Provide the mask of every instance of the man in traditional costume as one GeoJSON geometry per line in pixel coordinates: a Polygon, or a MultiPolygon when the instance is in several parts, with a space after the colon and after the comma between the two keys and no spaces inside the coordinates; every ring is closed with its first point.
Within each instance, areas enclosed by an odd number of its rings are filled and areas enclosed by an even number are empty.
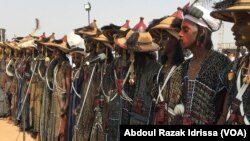
{"type": "Polygon", "coordinates": [[[182,94],[181,88],[182,78],[182,69],[181,65],[184,60],[184,56],[183,51],[180,45],[178,33],[180,30],[182,20],[183,18],[182,13],[179,9],[178,11],[169,16],[161,18],[158,22],[156,20],[152,21],[153,26],[149,30],[152,36],[155,40],[161,47],[158,55],[160,61],[162,65],[158,72],[157,76],[154,81],[155,81],[155,86],[152,91],[152,95],[154,96],[155,100],[154,115],[154,119],[152,124],[161,125],[165,125],[180,124],[179,119],[174,110],[176,105],[180,103],[181,98],[182,94]]]}
{"type": "Polygon", "coordinates": [[[121,47],[127,49],[128,53],[127,57],[129,58],[129,62],[126,67],[127,68],[126,75],[119,78],[123,81],[117,83],[120,97],[120,106],[117,105],[118,110],[120,110],[118,114],[120,114],[120,124],[129,125],[147,125],[152,123],[152,116],[153,98],[151,94],[151,91],[153,87],[153,81],[156,76],[160,66],[156,59],[155,51],[159,51],[159,46],[153,41],[152,37],[148,31],[146,31],[146,26],[143,21],[144,17],[141,17],[139,23],[132,29],[128,31],[125,37],[121,37],[116,39],[116,44],[121,47]]]}
{"type": "MultiPolygon", "coordinates": [[[[84,61],[83,72],[84,71],[83,83],[82,83],[80,92],[81,98],[80,103],[76,110],[77,112],[75,128],[73,138],[74,141],[88,141],[90,138],[90,136],[93,125],[95,113],[94,111],[95,105],[95,101],[94,103],[97,93],[98,95],[98,85],[97,85],[100,80],[97,74],[97,65],[96,63],[87,65],[84,61]]],[[[101,33],[101,31],[97,28],[96,21],[95,19],[90,25],[81,28],[75,29],[75,34],[79,35],[84,39],[86,51],[89,55],[85,58],[85,62],[86,61],[89,61],[93,59],[98,55],[96,51],[96,40],[93,39],[96,35],[101,33]]]]}
{"type": "Polygon", "coordinates": [[[71,46],[71,50],[70,48],[69,53],[72,57],[72,62],[74,66],[75,67],[72,67],[72,75],[71,81],[72,79],[72,87],[71,91],[69,107],[68,116],[68,126],[67,139],[68,141],[72,141],[75,129],[76,119],[76,112],[77,108],[79,108],[81,98],[82,98],[81,92],[81,88],[83,81],[84,77],[82,76],[84,75],[83,66],[82,67],[86,54],[86,53],[83,47],[81,47],[71,46]]]}
{"type": "Polygon", "coordinates": [[[181,45],[183,49],[188,49],[192,52],[193,56],[192,58],[185,61],[183,65],[183,100],[182,98],[183,105],[177,105],[182,106],[180,114],[183,114],[183,125],[202,124],[214,124],[218,123],[220,117],[222,117],[222,109],[225,98],[226,93],[225,78],[222,78],[220,74],[222,74],[223,69],[227,67],[230,61],[226,56],[220,53],[213,50],[213,44],[211,38],[212,32],[217,31],[220,27],[221,22],[219,20],[215,19],[210,16],[210,11],[201,6],[197,4],[188,5],[183,8],[184,15],[184,19],[181,26],[181,30],[179,33],[181,45]]]}
{"type": "Polygon", "coordinates": [[[45,45],[54,49],[54,54],[57,61],[56,65],[54,69],[53,82],[53,90],[51,108],[51,115],[50,120],[52,120],[51,140],[66,141],[67,139],[67,121],[68,107],[70,102],[71,86],[71,66],[69,60],[66,55],[67,54],[69,50],[69,46],[67,42],[67,37],[65,36],[60,40],[55,40],[51,42],[46,43],[42,43],[45,45]]]}
{"type": "Polygon", "coordinates": [[[216,10],[211,13],[211,17],[212,16],[221,20],[233,23],[233,27],[231,29],[235,38],[235,43],[237,47],[237,54],[231,71],[228,75],[229,85],[229,101],[226,103],[224,109],[228,112],[222,113],[228,124],[250,125],[250,107],[249,109],[250,101],[250,57],[249,53],[243,57],[239,57],[241,47],[246,47],[247,50],[250,51],[250,33],[249,35],[250,29],[250,0],[225,0],[217,3],[215,5],[216,10]]]}
{"type": "Polygon", "coordinates": [[[41,101],[40,118],[40,128],[39,132],[41,141],[50,141],[51,139],[52,125],[52,120],[50,120],[52,112],[51,105],[52,101],[53,83],[53,79],[54,69],[57,63],[57,62],[54,55],[53,54],[53,48],[47,47],[41,43],[47,42],[45,43],[51,43],[55,40],[54,33],[53,33],[48,37],[45,36],[44,32],[43,35],[39,37],[39,39],[35,41],[39,50],[41,51],[40,54],[36,60],[40,62],[37,67],[38,74],[40,78],[43,82],[40,83],[43,83],[43,92],[41,101]]]}
{"type": "Polygon", "coordinates": [[[18,90],[18,96],[17,101],[19,104],[18,103],[17,119],[20,120],[21,124],[20,128],[23,130],[30,130],[32,125],[31,121],[32,119],[30,115],[30,85],[32,80],[32,74],[31,63],[34,57],[33,55],[34,47],[35,46],[23,46],[19,48],[23,51],[23,55],[20,62],[17,67],[17,74],[19,78],[18,81],[19,85],[18,90]]]}
{"type": "Polygon", "coordinates": [[[109,42],[110,45],[114,47],[114,60],[108,65],[105,73],[103,77],[102,86],[102,92],[99,99],[100,99],[100,107],[102,111],[102,125],[105,136],[103,139],[111,141],[118,141],[119,139],[119,127],[121,120],[121,113],[122,109],[121,105],[121,101],[123,97],[122,93],[124,85],[128,77],[126,78],[126,74],[129,74],[128,70],[129,62],[129,54],[128,50],[117,45],[115,45],[115,41],[117,37],[121,36],[125,36],[127,32],[125,31],[129,31],[128,19],[125,24],[122,26],[117,26],[113,24],[112,24],[102,27],[102,31],[104,35],[108,38],[109,42]]]}
{"type": "Polygon", "coordinates": [[[10,112],[9,123],[15,123],[16,121],[16,115],[15,113],[17,109],[16,108],[16,104],[18,88],[18,77],[15,72],[16,72],[16,67],[20,60],[20,54],[21,56],[20,48],[16,46],[17,47],[12,46],[14,47],[13,50],[14,53],[6,67],[6,72],[11,79],[11,83],[9,88],[7,92],[9,94],[10,98],[10,112]]]}
{"type": "MultiPolygon", "coordinates": [[[[13,72],[6,70],[7,66],[12,66],[9,64],[13,64],[13,59],[12,59],[14,55],[14,51],[15,47],[5,42],[6,43],[1,43],[1,48],[2,52],[1,54],[0,78],[1,87],[0,88],[0,100],[1,98],[0,107],[0,117],[4,117],[4,118],[9,116],[10,114],[10,102],[11,96],[9,92],[9,90],[12,80],[13,76],[13,72]]],[[[12,69],[13,71],[13,68],[12,69]]]]}

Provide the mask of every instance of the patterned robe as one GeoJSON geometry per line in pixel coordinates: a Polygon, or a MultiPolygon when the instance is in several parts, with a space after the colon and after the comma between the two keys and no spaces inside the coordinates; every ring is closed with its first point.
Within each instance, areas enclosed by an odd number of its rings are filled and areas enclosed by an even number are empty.
{"type": "MultiPolygon", "coordinates": [[[[95,111],[94,110],[96,105],[95,104],[95,100],[98,95],[98,87],[100,83],[100,78],[98,74],[98,69],[97,65],[94,69],[94,66],[95,64],[87,66],[84,69],[84,82],[81,87],[81,95],[82,97],[80,103],[80,109],[76,118],[76,129],[73,137],[74,141],[89,141],[90,137],[91,137],[91,133],[94,122],[95,115],[95,111]],[[92,72],[94,73],[91,80],[91,76],[92,72]],[[88,87],[89,84],[89,89],[88,87]]],[[[90,61],[92,59],[90,58],[95,56],[90,56],[89,56],[90,61]]]]}
{"type": "Polygon", "coordinates": [[[183,124],[215,124],[219,117],[222,111],[223,102],[224,98],[224,95],[220,93],[225,87],[227,83],[222,81],[226,79],[221,76],[224,69],[230,64],[230,60],[225,56],[215,51],[211,51],[206,59],[205,59],[195,80],[190,80],[188,77],[188,69],[191,59],[184,62],[183,67],[183,76],[184,80],[183,89],[183,102],[185,110],[183,117],[183,124]]]}
{"type": "Polygon", "coordinates": [[[157,73],[161,65],[155,60],[145,57],[145,62],[139,65],[136,65],[135,69],[135,73],[136,77],[135,80],[135,84],[131,93],[129,92],[130,97],[134,100],[131,106],[131,109],[129,109],[129,106],[127,107],[128,102],[126,102],[125,109],[128,109],[129,113],[127,111],[123,111],[125,116],[122,117],[124,122],[121,124],[141,125],[145,125],[152,124],[153,116],[152,117],[154,101],[153,100],[153,96],[151,95],[151,91],[153,87],[153,82],[157,75],[157,73]],[[127,115],[128,113],[129,121],[127,124],[126,121],[127,115]]]}
{"type": "Polygon", "coordinates": [[[2,78],[5,71],[6,65],[6,57],[2,57],[0,60],[0,79],[2,82],[2,78]]]}
{"type": "MultiPolygon", "coordinates": [[[[16,72],[13,77],[12,82],[10,88],[10,95],[12,95],[11,102],[11,119],[15,122],[16,122],[16,118],[17,106],[18,88],[18,79],[19,79],[17,75],[16,76],[16,72]]],[[[19,57],[15,58],[14,69],[15,73],[16,71],[17,65],[19,64],[20,60],[20,59],[19,57]]]]}
{"type": "Polygon", "coordinates": [[[46,68],[46,66],[42,66],[40,67],[41,71],[41,74],[46,77],[45,80],[46,81],[44,87],[44,92],[42,96],[41,112],[40,125],[40,129],[41,141],[52,141],[52,129],[53,121],[51,120],[52,116],[52,97],[53,89],[50,89],[51,86],[46,83],[53,83],[54,69],[57,63],[57,62],[54,58],[49,64],[46,68]],[[45,76],[46,73],[47,72],[47,76],[45,76]],[[45,69],[47,70],[42,70],[45,69]],[[45,72],[42,71],[47,71],[45,72]],[[50,78],[47,78],[48,77],[50,78]]]}
{"type": "Polygon", "coordinates": [[[18,70],[18,72],[20,77],[19,80],[19,85],[18,90],[19,94],[18,95],[17,102],[19,103],[18,108],[18,115],[21,115],[21,117],[19,117],[21,120],[21,128],[30,129],[31,125],[30,124],[30,96],[27,90],[29,89],[30,77],[31,79],[32,73],[30,67],[31,62],[31,58],[30,56],[26,56],[25,58],[24,56],[24,61],[23,59],[19,65],[18,70]],[[23,110],[22,108],[23,106],[23,110]],[[24,123],[25,121],[25,125],[24,123]]]}
{"type": "Polygon", "coordinates": [[[156,79],[155,85],[152,91],[153,97],[157,100],[158,98],[159,103],[155,105],[154,119],[153,124],[162,125],[169,125],[180,124],[179,117],[174,115],[172,112],[174,111],[175,106],[181,102],[182,91],[181,86],[182,88],[182,66],[180,65],[173,70],[173,73],[169,74],[171,69],[172,67],[166,70],[161,69],[158,75],[158,83],[156,79]],[[159,93],[159,84],[160,86],[161,92],[164,101],[160,102],[160,98],[158,97],[159,93]],[[164,87],[163,86],[168,76],[169,75],[171,75],[169,79],[166,83],[164,87]],[[165,107],[167,106],[168,108],[165,107]]]}
{"type": "Polygon", "coordinates": [[[2,86],[0,88],[0,117],[5,117],[9,115],[10,113],[10,109],[9,96],[7,92],[9,88],[11,82],[11,78],[7,75],[5,71],[6,65],[10,60],[10,58],[7,58],[3,57],[0,61],[0,82],[2,86]]]}
{"type": "MultiPolygon", "coordinates": [[[[107,140],[112,141],[120,141],[120,133],[119,129],[121,124],[126,125],[132,124],[135,125],[146,125],[151,124],[152,116],[152,108],[153,98],[150,93],[153,86],[153,81],[154,77],[156,77],[158,69],[160,68],[160,64],[154,60],[147,58],[142,58],[145,59],[142,64],[136,65],[135,73],[136,77],[135,80],[135,85],[129,85],[129,77],[125,80],[124,80],[128,70],[129,70],[129,65],[123,68],[119,68],[117,64],[117,60],[113,63],[107,71],[104,81],[106,92],[110,97],[106,107],[107,107],[108,114],[104,121],[107,121],[106,127],[107,135],[107,140]],[[120,79],[126,82],[123,87],[124,92],[128,95],[127,96],[133,100],[129,102],[124,95],[119,94],[116,96],[113,95],[118,91],[117,83],[117,79],[120,79]]],[[[138,55],[144,55],[139,53],[138,55]]],[[[146,57],[144,56],[138,56],[141,57],[146,57]]]]}
{"type": "Polygon", "coordinates": [[[34,68],[36,64],[36,69],[35,68],[33,78],[31,83],[30,94],[30,109],[32,116],[31,114],[32,119],[31,119],[34,131],[35,133],[40,132],[40,125],[41,111],[42,97],[44,92],[45,80],[44,82],[40,76],[39,77],[38,66],[40,67],[43,62],[39,61],[40,62],[33,62],[32,64],[32,68],[33,66],[34,68]]]}
{"type": "MultiPolygon", "coordinates": [[[[118,92],[117,94],[118,88],[116,85],[118,80],[119,79],[125,81],[124,79],[126,75],[128,68],[129,67],[122,68],[120,63],[121,63],[120,58],[116,58],[107,68],[107,70],[104,76],[103,84],[104,92],[108,97],[105,96],[104,106],[103,110],[104,116],[103,115],[104,130],[107,135],[107,140],[112,141],[117,141],[120,139],[119,136],[119,127],[121,123],[122,113],[121,115],[122,109],[122,104],[123,98],[118,92]]],[[[123,87],[127,87],[127,85],[123,87]]]]}
{"type": "Polygon", "coordinates": [[[80,100],[83,97],[80,94],[81,87],[83,82],[83,77],[84,73],[82,68],[73,68],[72,73],[72,88],[71,90],[72,94],[70,96],[70,101],[68,117],[68,139],[66,140],[71,141],[73,141],[72,140],[74,133],[74,127],[76,123],[76,117],[74,112],[77,108],[79,106],[80,100]],[[79,95],[80,96],[82,97],[80,99],[79,95]]]}
{"type": "Polygon", "coordinates": [[[105,139],[109,141],[120,141],[120,133],[119,129],[121,124],[127,124],[125,125],[134,124],[143,124],[145,125],[150,124],[151,119],[152,119],[151,115],[152,97],[150,94],[153,85],[153,77],[157,75],[157,71],[160,67],[159,63],[154,60],[147,58],[144,64],[138,65],[135,70],[136,76],[136,81],[135,85],[129,85],[129,75],[127,79],[126,76],[129,69],[130,64],[122,68],[121,62],[122,62],[121,58],[117,58],[108,66],[103,81],[104,95],[105,101],[104,99],[103,114],[103,130],[105,131],[106,137],[105,139]],[[132,101],[129,102],[123,94],[118,93],[122,87],[128,97],[132,99],[132,101]],[[133,111],[133,106],[136,107],[137,102],[141,100],[144,102],[143,106],[138,108],[133,111]],[[120,80],[122,84],[125,80],[125,83],[123,87],[118,86],[120,80]],[[134,102],[133,101],[135,97],[134,102]]]}
{"type": "Polygon", "coordinates": [[[66,80],[65,75],[66,77],[66,70],[71,70],[71,67],[69,61],[60,61],[56,66],[54,70],[54,88],[52,96],[51,112],[52,112],[51,116],[52,126],[52,131],[51,133],[52,137],[52,141],[57,141],[61,135],[60,134],[60,130],[64,130],[65,135],[66,133],[66,127],[63,127],[64,123],[67,125],[67,119],[61,117],[62,112],[61,110],[63,106],[63,103],[65,103],[67,97],[66,92],[66,86],[65,84],[66,80]],[[59,65],[61,66],[59,69],[59,65]]]}
{"type": "Polygon", "coordinates": [[[250,107],[249,109],[250,101],[250,86],[249,83],[245,90],[241,95],[242,100],[238,100],[238,99],[240,96],[237,96],[240,89],[243,88],[243,85],[247,85],[243,82],[243,79],[246,75],[249,68],[248,66],[248,69],[244,68],[246,69],[243,68],[244,60],[248,57],[249,59],[249,55],[247,55],[243,57],[238,61],[240,62],[237,67],[237,72],[235,77],[229,83],[230,96],[229,101],[229,110],[227,116],[227,124],[231,124],[235,125],[239,124],[240,125],[249,125],[250,123],[250,107]],[[237,89],[237,83],[239,83],[238,87],[237,89]]]}

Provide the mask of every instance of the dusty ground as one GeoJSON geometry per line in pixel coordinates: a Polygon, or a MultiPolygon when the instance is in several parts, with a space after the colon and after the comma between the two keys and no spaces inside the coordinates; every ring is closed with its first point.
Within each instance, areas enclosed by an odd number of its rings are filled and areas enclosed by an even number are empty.
{"type": "Polygon", "coordinates": [[[7,123],[7,120],[5,119],[0,118],[0,141],[35,141],[35,140],[31,138],[30,134],[26,133],[25,134],[22,132],[18,130],[20,129],[16,126],[12,124],[7,123]],[[25,137],[25,138],[23,137],[24,135],[25,137]]]}

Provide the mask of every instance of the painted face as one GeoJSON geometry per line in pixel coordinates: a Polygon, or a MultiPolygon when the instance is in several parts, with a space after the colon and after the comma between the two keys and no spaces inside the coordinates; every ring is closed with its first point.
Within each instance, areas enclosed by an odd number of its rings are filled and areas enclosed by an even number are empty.
{"type": "Polygon", "coordinates": [[[160,47],[165,48],[168,43],[169,39],[170,41],[169,33],[165,30],[160,30],[159,34],[160,32],[159,37],[158,35],[155,39],[155,42],[158,43],[160,47]]]}
{"type": "Polygon", "coordinates": [[[53,52],[53,56],[55,56],[55,58],[59,58],[61,54],[61,50],[60,50],[57,48],[55,48],[53,52]]]}
{"type": "Polygon", "coordinates": [[[92,41],[94,40],[88,37],[85,37],[84,39],[86,50],[87,53],[91,52],[95,45],[94,43],[96,43],[92,41]]]}
{"type": "Polygon", "coordinates": [[[38,52],[40,53],[44,52],[44,47],[39,45],[37,47],[38,52]]]}
{"type": "Polygon", "coordinates": [[[103,43],[99,42],[98,41],[96,48],[96,52],[97,54],[101,53],[105,53],[106,49],[106,47],[103,43]]]}
{"type": "Polygon", "coordinates": [[[19,50],[14,50],[14,56],[17,57],[19,52],[17,51],[19,50]]]}
{"type": "Polygon", "coordinates": [[[234,37],[235,35],[235,44],[238,46],[246,46],[250,51],[250,33],[249,35],[250,29],[250,14],[249,14],[245,12],[236,12],[238,13],[233,13],[235,23],[234,21],[234,23],[233,27],[231,29],[233,32],[234,37]]]}
{"type": "Polygon", "coordinates": [[[72,63],[73,63],[77,66],[79,66],[81,62],[82,55],[79,53],[73,52],[75,53],[70,54],[72,55],[72,63]]]}
{"type": "Polygon", "coordinates": [[[26,49],[26,53],[28,54],[32,54],[33,50],[34,49],[30,47],[26,49]]]}
{"type": "Polygon", "coordinates": [[[9,48],[5,48],[5,50],[4,50],[6,54],[9,54],[10,50],[9,48]]]}
{"type": "Polygon", "coordinates": [[[116,44],[114,48],[117,53],[121,55],[123,51],[123,49],[117,45],[116,44]]]}
{"type": "Polygon", "coordinates": [[[189,49],[195,46],[197,34],[198,32],[198,28],[196,24],[188,20],[183,20],[181,27],[181,31],[179,32],[181,47],[185,49],[189,49]]]}
{"type": "Polygon", "coordinates": [[[166,30],[165,33],[164,32],[163,37],[159,43],[159,44],[162,48],[158,51],[163,52],[166,54],[167,54],[175,50],[176,50],[176,45],[178,42],[178,40],[168,32],[166,30]]]}

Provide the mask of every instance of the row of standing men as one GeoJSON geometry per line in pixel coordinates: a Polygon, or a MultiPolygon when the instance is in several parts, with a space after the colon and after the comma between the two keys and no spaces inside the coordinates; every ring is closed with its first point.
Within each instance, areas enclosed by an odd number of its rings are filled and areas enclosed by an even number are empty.
{"type": "Polygon", "coordinates": [[[226,56],[214,50],[211,37],[213,32],[217,31],[221,25],[219,19],[235,22],[232,30],[236,38],[236,46],[245,46],[249,51],[249,34],[238,27],[249,29],[249,8],[238,12],[230,9],[245,0],[237,0],[234,4],[228,5],[220,10],[212,12],[197,4],[193,5],[187,5],[172,14],[172,15],[153,20],[146,29],[142,17],[139,24],[132,29],[126,24],[122,26],[118,26],[111,24],[98,29],[95,22],[82,28],[75,29],[75,33],[81,36],[85,42],[85,48],[68,45],[66,37],[57,41],[51,36],[47,38],[42,36],[33,40],[36,45],[23,48],[18,48],[17,44],[27,40],[17,39],[12,42],[5,42],[0,44],[5,50],[1,60],[1,87],[8,96],[8,102],[10,106],[10,117],[24,130],[31,128],[38,140],[46,141],[65,140],[85,141],[106,140],[112,141],[120,139],[120,125],[171,125],[175,124],[186,125],[203,124],[207,125],[220,124],[249,124],[250,112],[248,107],[249,103],[250,83],[249,55],[238,58],[232,64],[226,56]],[[193,57],[185,59],[185,50],[191,50],[193,57]],[[73,68],[68,58],[68,54],[72,56],[73,68]],[[223,14],[227,12],[235,14],[223,14]],[[5,62],[9,63],[5,66],[5,62]]]}

